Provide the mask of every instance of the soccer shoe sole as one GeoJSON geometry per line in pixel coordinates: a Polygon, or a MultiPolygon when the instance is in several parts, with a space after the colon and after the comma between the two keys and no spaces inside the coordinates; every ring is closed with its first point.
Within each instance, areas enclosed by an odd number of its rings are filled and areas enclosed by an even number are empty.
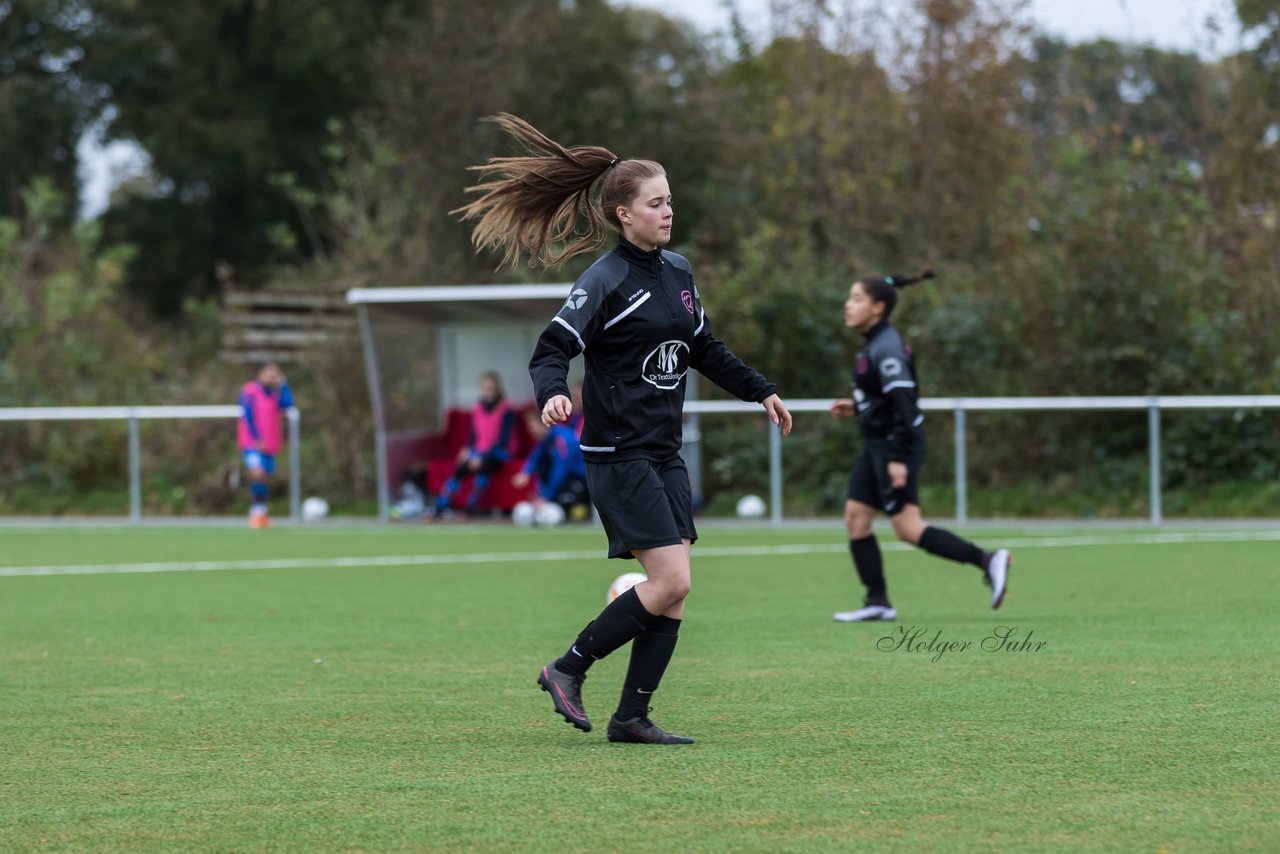
{"type": "Polygon", "coordinates": [[[893,621],[897,619],[897,614],[896,609],[890,608],[883,611],[865,616],[857,616],[861,611],[843,612],[838,612],[833,615],[833,619],[838,622],[863,622],[886,621],[893,621]]]}
{"type": "Polygon", "coordinates": [[[543,667],[536,682],[542,690],[550,694],[556,712],[564,718],[566,722],[585,732],[591,732],[592,726],[584,710],[574,708],[550,674],[548,669],[553,665],[548,665],[543,667]]]}
{"type": "Polygon", "coordinates": [[[611,718],[607,731],[607,740],[612,743],[640,744],[675,745],[694,744],[694,738],[668,733],[656,726],[649,728],[632,728],[611,718]]]}
{"type": "Polygon", "coordinates": [[[1001,584],[998,590],[993,589],[992,608],[994,610],[1000,608],[1005,598],[1008,588],[1008,573],[1013,564],[1013,556],[1008,550],[1002,549],[997,551],[997,557],[992,560],[999,560],[999,557],[1002,553],[1004,557],[1000,573],[1001,579],[1001,584]]]}

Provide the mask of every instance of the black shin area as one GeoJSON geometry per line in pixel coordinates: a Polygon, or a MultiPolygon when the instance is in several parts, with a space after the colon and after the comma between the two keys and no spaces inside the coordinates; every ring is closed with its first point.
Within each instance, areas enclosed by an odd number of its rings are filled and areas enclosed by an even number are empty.
{"type": "Polygon", "coordinates": [[[659,615],[646,630],[634,638],[631,656],[617,712],[618,719],[625,720],[648,713],[650,697],[657,690],[677,644],[681,620],[659,615]]]}
{"type": "Polygon", "coordinates": [[[979,568],[984,568],[985,554],[978,546],[942,528],[930,526],[923,531],[918,544],[920,548],[933,555],[958,562],[971,564],[979,568]]]}
{"type": "Polygon", "coordinates": [[[850,539],[849,545],[855,567],[860,579],[867,591],[867,604],[875,604],[888,606],[887,585],[884,574],[882,557],[875,534],[872,534],[860,539],[850,539]]]}
{"type": "Polygon", "coordinates": [[[643,632],[657,618],[644,608],[634,588],[628,590],[612,602],[590,623],[584,628],[568,651],[555,664],[562,672],[584,675],[593,662],[605,657],[643,632]]]}

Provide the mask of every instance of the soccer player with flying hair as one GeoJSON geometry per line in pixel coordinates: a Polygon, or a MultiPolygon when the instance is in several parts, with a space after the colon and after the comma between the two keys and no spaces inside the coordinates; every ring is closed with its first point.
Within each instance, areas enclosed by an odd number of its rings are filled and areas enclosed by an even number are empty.
{"type": "Polygon", "coordinates": [[[852,284],[844,308],[844,325],[863,334],[865,343],[856,356],[852,377],[853,398],[834,401],[829,412],[840,419],[856,416],[864,441],[849,478],[844,515],[854,565],[867,593],[862,609],[835,613],[834,619],[843,622],[894,620],[898,616],[888,597],[881,554],[872,526],[877,510],[889,515],[896,537],[933,555],[977,567],[992,590],[991,608],[999,608],[1005,596],[1011,556],[1007,549],[989,552],[941,527],[927,524],[922,518],[918,495],[918,477],[925,460],[924,416],[918,407],[919,390],[913,352],[890,322],[899,289],[935,276],[930,270],[917,277],[889,276],[860,278],[852,284]]]}
{"type": "Polygon", "coordinates": [[[548,267],[603,246],[612,230],[619,233],[617,243],[576,280],[566,301],[539,337],[529,368],[545,425],[565,424],[575,415],[566,378],[572,358],[584,357],[582,449],[586,462],[589,493],[608,536],[608,557],[638,559],[648,578],[607,605],[560,657],[543,666],[536,682],[551,695],[555,711],[579,730],[592,730],[580,696],[583,682],[591,665],[631,641],[631,656],[619,704],[608,725],[607,738],[615,743],[686,744],[694,739],[665,732],[649,719],[650,702],[672,657],[691,582],[691,545],[697,540],[688,474],[680,453],[687,370],[693,368],[738,398],[760,403],[785,436],[793,421],[775,386],[714,337],[687,259],[663,248],[672,239],[673,199],[663,166],[650,160],[623,159],[602,146],[563,147],[514,115],[502,114],[491,119],[527,149],[523,156],[494,158],[475,168],[485,180],[470,190],[482,195],[459,212],[476,222],[471,238],[478,248],[497,248],[513,266],[522,255],[548,267]]]}

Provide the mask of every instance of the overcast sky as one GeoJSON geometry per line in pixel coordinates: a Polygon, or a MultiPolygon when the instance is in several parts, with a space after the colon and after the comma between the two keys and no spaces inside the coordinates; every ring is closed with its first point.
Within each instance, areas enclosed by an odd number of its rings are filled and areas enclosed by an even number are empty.
{"type": "MultiPolygon", "coordinates": [[[[1029,0],[1030,17],[1049,33],[1063,36],[1073,42],[1105,37],[1128,42],[1151,42],[1160,47],[1208,52],[1210,38],[1204,22],[1215,13],[1224,26],[1224,37],[1218,40],[1217,53],[1230,52],[1235,48],[1236,34],[1234,28],[1225,26],[1235,20],[1232,0],[1029,0]]],[[[688,18],[704,30],[724,29],[729,18],[724,0],[613,0],[618,3],[652,7],[670,16],[688,18]]],[[[768,0],[733,0],[749,30],[759,32],[767,22],[768,0]]],[[[896,5],[906,8],[909,0],[896,0],[896,5]]]]}

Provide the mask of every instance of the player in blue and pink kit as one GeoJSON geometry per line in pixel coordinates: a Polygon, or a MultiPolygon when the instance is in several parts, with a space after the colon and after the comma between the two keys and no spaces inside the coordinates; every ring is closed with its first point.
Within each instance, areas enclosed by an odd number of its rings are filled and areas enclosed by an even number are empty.
{"type": "Polygon", "coordinates": [[[282,370],[272,362],[261,367],[257,379],[244,384],[238,400],[242,410],[238,425],[238,442],[245,465],[249,472],[251,500],[249,522],[251,528],[263,528],[269,526],[268,513],[269,480],[275,469],[275,460],[283,440],[282,414],[294,405],[293,397],[282,370]]]}
{"type": "Polygon", "coordinates": [[[536,481],[536,503],[550,502],[560,504],[568,515],[575,505],[581,505],[587,513],[586,465],[579,445],[578,434],[580,423],[555,424],[549,428],[541,422],[541,413],[535,409],[527,412],[525,421],[527,429],[536,442],[521,472],[513,476],[512,483],[518,488],[523,488],[532,480],[536,481]]]}
{"type": "Polygon", "coordinates": [[[472,414],[472,425],[466,446],[459,451],[455,472],[442,489],[437,499],[436,512],[444,516],[463,479],[469,476],[475,478],[467,499],[467,509],[474,509],[488,486],[491,476],[513,457],[517,440],[515,412],[505,400],[500,377],[497,373],[490,371],[480,376],[479,397],[472,414]]]}

